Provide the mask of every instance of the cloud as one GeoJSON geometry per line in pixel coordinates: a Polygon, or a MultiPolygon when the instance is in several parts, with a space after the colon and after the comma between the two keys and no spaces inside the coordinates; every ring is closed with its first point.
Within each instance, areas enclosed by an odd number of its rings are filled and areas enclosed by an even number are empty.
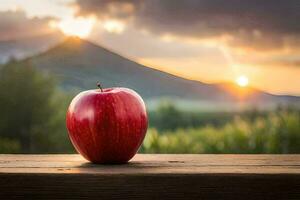
{"type": "Polygon", "coordinates": [[[233,0],[162,0],[153,0],[149,1],[143,0],[126,1],[116,0],[77,0],[77,4],[79,8],[78,15],[87,15],[92,14],[97,16],[101,19],[110,18],[115,18],[121,20],[132,20],[136,27],[161,35],[167,34],[185,38],[202,39],[213,39],[216,41],[221,42],[233,48],[261,51],[280,49],[297,48],[300,44],[300,26],[299,22],[300,16],[300,0],[288,0],[284,1],[278,0],[253,0],[249,1],[233,0]]]}
{"type": "Polygon", "coordinates": [[[141,5],[145,3],[143,0],[91,0],[77,0],[74,6],[78,6],[80,16],[81,15],[90,15],[90,14],[98,16],[100,18],[111,18],[126,19],[130,17],[134,14],[139,10],[141,5]]]}
{"type": "Polygon", "coordinates": [[[50,17],[40,18],[34,17],[36,18],[28,18],[25,13],[25,12],[21,10],[16,10],[18,11],[4,11],[0,12],[0,40],[9,40],[30,37],[45,34],[55,31],[49,27],[49,22],[56,19],[50,17]]]}
{"type": "Polygon", "coordinates": [[[299,67],[300,65],[300,59],[295,59],[291,60],[287,59],[283,59],[279,60],[268,60],[264,62],[261,62],[261,64],[267,66],[265,65],[272,66],[278,66],[283,67],[281,66],[288,67],[299,67]]]}

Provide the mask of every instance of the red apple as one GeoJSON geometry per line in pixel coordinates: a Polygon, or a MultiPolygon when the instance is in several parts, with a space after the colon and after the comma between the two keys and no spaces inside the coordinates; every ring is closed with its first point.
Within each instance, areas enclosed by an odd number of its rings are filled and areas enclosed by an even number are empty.
{"type": "Polygon", "coordinates": [[[72,101],[68,109],[66,119],[66,123],[70,139],[76,150],[84,157],[88,160],[94,163],[126,163],[134,156],[142,143],[145,136],[148,124],[148,120],[145,105],[141,97],[133,90],[125,88],[111,88],[103,89],[98,85],[99,89],[84,91],[77,95],[72,101]]]}

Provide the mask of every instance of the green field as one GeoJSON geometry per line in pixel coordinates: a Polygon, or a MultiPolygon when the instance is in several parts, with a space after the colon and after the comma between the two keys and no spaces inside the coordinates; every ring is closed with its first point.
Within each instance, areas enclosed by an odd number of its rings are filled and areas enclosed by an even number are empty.
{"type": "MultiPolygon", "coordinates": [[[[160,126],[158,127],[150,128],[143,145],[141,152],[152,153],[300,153],[300,111],[292,108],[280,108],[273,111],[259,113],[258,111],[239,113],[225,113],[219,113],[209,114],[207,120],[202,113],[192,113],[190,122],[191,126],[187,126],[186,120],[183,127],[177,126],[176,129],[167,129],[159,130],[160,126]],[[200,122],[197,128],[195,120],[200,122]]],[[[172,120],[170,124],[178,125],[172,120]]],[[[165,120],[166,127],[169,121],[165,120]]]]}

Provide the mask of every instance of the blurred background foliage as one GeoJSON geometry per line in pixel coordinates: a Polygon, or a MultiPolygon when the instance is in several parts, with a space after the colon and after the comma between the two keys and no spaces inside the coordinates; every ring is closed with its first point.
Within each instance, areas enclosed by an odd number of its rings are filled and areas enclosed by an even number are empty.
{"type": "MultiPolygon", "coordinates": [[[[292,107],[279,107],[271,111],[259,111],[254,108],[243,112],[216,112],[184,111],[179,109],[169,101],[163,101],[157,109],[149,112],[149,118],[150,126],[144,142],[140,150],[141,153],[300,153],[300,110],[292,107]]],[[[65,126],[65,113],[68,105],[74,95],[63,92],[57,87],[57,81],[46,74],[42,74],[33,68],[29,61],[21,66],[12,59],[8,64],[1,66],[0,73],[0,153],[66,153],[75,152],[69,140],[65,126]]]]}
{"type": "Polygon", "coordinates": [[[70,152],[72,149],[65,130],[65,113],[70,97],[60,92],[56,87],[56,82],[51,77],[41,73],[34,69],[29,62],[21,66],[13,60],[1,67],[0,74],[0,134],[0,153],[37,153],[60,152],[70,152]]]}
{"type": "Polygon", "coordinates": [[[220,127],[209,124],[195,128],[197,127],[185,128],[179,128],[175,130],[168,130],[160,131],[156,128],[150,128],[141,151],[149,153],[300,153],[300,112],[292,109],[284,109],[280,108],[275,111],[262,114],[258,112],[255,118],[250,117],[245,114],[237,115],[220,127]]]}

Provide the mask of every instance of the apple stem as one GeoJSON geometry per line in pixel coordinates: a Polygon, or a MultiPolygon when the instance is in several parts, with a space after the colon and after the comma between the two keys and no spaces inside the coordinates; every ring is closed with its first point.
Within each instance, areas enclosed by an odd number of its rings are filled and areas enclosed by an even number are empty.
{"type": "Polygon", "coordinates": [[[103,92],[103,90],[100,83],[101,82],[97,82],[97,84],[98,88],[102,91],[100,92],[103,92]]]}

